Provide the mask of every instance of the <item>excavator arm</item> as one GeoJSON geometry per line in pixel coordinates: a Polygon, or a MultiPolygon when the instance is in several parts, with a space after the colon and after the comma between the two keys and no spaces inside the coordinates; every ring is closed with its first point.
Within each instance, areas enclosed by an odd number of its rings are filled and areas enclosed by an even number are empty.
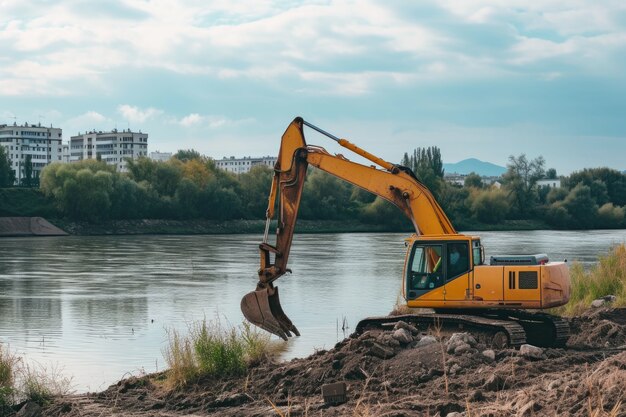
{"type": "Polygon", "coordinates": [[[266,215],[266,226],[263,241],[259,246],[261,258],[257,288],[243,297],[241,307],[244,316],[252,323],[286,340],[292,333],[299,336],[299,332],[283,311],[279,300],[278,289],[272,282],[289,271],[287,264],[308,165],[318,168],[389,201],[399,208],[411,221],[418,235],[445,234],[454,234],[456,231],[430,191],[419,181],[410,169],[384,161],[344,139],[340,139],[297,117],[288,127],[282,137],[280,149],[274,171],[266,215]],[[383,169],[352,162],[341,155],[332,155],[321,147],[306,144],[303,131],[305,125],[336,141],[343,147],[372,162],[383,169]],[[278,210],[275,246],[268,243],[270,224],[278,210]]]}

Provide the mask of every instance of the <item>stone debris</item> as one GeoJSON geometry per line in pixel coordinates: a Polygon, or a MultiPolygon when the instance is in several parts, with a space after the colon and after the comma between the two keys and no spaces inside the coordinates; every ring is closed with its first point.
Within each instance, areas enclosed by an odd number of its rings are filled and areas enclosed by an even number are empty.
{"type": "Polygon", "coordinates": [[[414,326],[403,321],[399,321],[394,325],[394,330],[403,329],[409,331],[412,335],[416,335],[420,333],[419,332],[418,328],[414,326]]]}
{"type": "Polygon", "coordinates": [[[592,300],[591,307],[596,308],[600,308],[605,306],[610,303],[612,303],[616,300],[616,296],[612,295],[609,295],[602,297],[593,301],[592,300]]]}
{"type": "Polygon", "coordinates": [[[494,361],[496,357],[495,351],[490,349],[486,350],[485,350],[481,353],[483,357],[484,357],[490,361],[494,361]]]}
{"type": "Polygon", "coordinates": [[[456,355],[460,355],[470,351],[474,347],[477,345],[477,341],[473,336],[468,333],[454,333],[446,343],[446,349],[447,353],[453,353],[456,355]]]}
{"type": "Polygon", "coordinates": [[[526,344],[525,344],[520,347],[519,351],[519,355],[525,358],[530,359],[541,359],[543,354],[543,349],[532,345],[526,344]]]}
{"type": "Polygon", "coordinates": [[[375,342],[374,342],[367,352],[370,355],[383,359],[387,359],[392,357],[396,354],[393,349],[375,342]]]}
{"type": "Polygon", "coordinates": [[[428,335],[421,338],[416,345],[416,347],[422,347],[430,345],[434,343],[437,343],[437,339],[433,336],[428,335]]]}
{"type": "Polygon", "coordinates": [[[413,338],[410,331],[404,328],[399,328],[393,332],[392,335],[393,338],[402,344],[407,344],[412,342],[413,338]]]}

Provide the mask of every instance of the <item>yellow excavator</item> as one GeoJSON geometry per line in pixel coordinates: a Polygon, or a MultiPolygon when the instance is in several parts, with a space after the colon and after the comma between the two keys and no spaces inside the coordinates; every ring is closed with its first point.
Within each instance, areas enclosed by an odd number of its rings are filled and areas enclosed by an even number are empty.
{"type": "Polygon", "coordinates": [[[529,343],[540,346],[563,346],[570,334],[566,320],[538,311],[566,304],[570,296],[569,270],[564,262],[550,262],[545,254],[492,256],[488,266],[484,257],[484,250],[479,237],[457,233],[450,221],[429,190],[409,168],[390,163],[299,118],[294,119],[283,134],[270,192],[263,240],[259,247],[261,256],[257,289],[243,296],[241,308],[245,318],[254,324],[286,340],[293,334],[301,335],[282,309],[275,280],[290,271],[287,266],[299,206],[308,166],[313,166],[374,194],[392,203],[411,220],[416,232],[405,240],[407,249],[402,280],[402,293],[408,307],[434,309],[433,313],[408,314],[396,316],[366,318],[357,324],[356,334],[372,328],[390,328],[400,320],[425,328],[435,326],[453,331],[463,330],[472,332],[487,342],[500,347],[529,343]],[[306,144],[303,131],[305,126],[335,140],[338,144],[375,164],[369,166],[351,161],[340,154],[332,155],[322,147],[306,144]],[[271,222],[277,210],[276,242],[272,246],[268,241],[271,222]]]}

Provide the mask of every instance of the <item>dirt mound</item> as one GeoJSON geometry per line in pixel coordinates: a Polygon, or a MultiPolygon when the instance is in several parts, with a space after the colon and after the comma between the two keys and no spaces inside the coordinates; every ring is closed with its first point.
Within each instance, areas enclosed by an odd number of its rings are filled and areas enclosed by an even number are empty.
{"type": "Polygon", "coordinates": [[[568,343],[570,346],[580,348],[591,348],[618,347],[626,345],[626,308],[612,309],[602,308],[590,309],[583,314],[570,320],[571,336],[568,343]]]}
{"type": "Polygon", "coordinates": [[[623,310],[601,310],[572,319],[573,339],[578,344],[564,349],[543,349],[526,346],[519,349],[492,349],[465,332],[444,338],[421,332],[407,324],[400,324],[392,331],[369,331],[360,336],[347,338],[328,351],[319,351],[307,358],[253,367],[246,376],[208,379],[180,391],[165,390],[162,374],[124,380],[101,393],[62,398],[45,410],[45,416],[94,416],[105,415],[138,416],[216,415],[225,416],[266,416],[271,415],[310,416],[440,416],[477,415],[502,416],[561,415],[576,416],[603,415],[626,416],[626,350],[616,347],[626,336],[623,310]],[[344,381],[347,386],[347,402],[339,405],[325,405],[321,393],[321,385],[344,381]],[[611,324],[611,330],[598,330],[611,324]],[[588,334],[597,329],[595,338],[588,334]]]}
{"type": "Polygon", "coordinates": [[[67,235],[67,233],[50,223],[45,219],[41,217],[0,217],[0,237],[27,236],[60,236],[67,235]]]}

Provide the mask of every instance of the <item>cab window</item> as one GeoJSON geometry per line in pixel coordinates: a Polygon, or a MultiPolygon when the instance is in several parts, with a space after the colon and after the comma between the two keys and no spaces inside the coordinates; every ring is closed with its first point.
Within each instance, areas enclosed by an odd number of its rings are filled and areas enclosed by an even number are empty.
{"type": "Polygon", "coordinates": [[[442,245],[414,245],[413,252],[411,259],[411,263],[408,268],[409,274],[408,281],[411,290],[427,290],[439,287],[443,284],[442,245]]]}
{"type": "Polygon", "coordinates": [[[447,279],[449,280],[469,271],[469,257],[468,244],[464,242],[462,243],[452,243],[447,245],[447,279]]]}

